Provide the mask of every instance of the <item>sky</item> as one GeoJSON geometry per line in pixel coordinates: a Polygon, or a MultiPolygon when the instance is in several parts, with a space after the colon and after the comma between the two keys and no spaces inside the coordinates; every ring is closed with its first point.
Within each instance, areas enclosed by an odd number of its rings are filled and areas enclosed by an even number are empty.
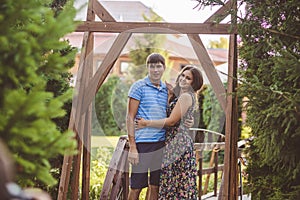
{"type": "Polygon", "coordinates": [[[164,18],[167,22],[184,22],[199,23],[204,22],[216,9],[217,11],[217,7],[213,8],[209,6],[204,9],[201,8],[199,11],[199,7],[195,7],[198,5],[198,1],[194,0],[141,0],[139,1],[151,8],[158,14],[164,18]]]}
{"type": "MultiPolygon", "coordinates": [[[[180,23],[184,22],[191,23],[202,23],[216,11],[219,7],[215,6],[215,7],[208,6],[200,9],[198,5],[198,1],[194,0],[128,0],[131,1],[138,1],[142,2],[146,6],[151,8],[167,22],[176,22],[180,23]]],[[[205,46],[207,46],[210,40],[218,40],[223,35],[206,35],[201,37],[205,46]]],[[[125,0],[123,1],[129,1],[125,0]]]]}
{"type": "MultiPolygon", "coordinates": [[[[208,6],[204,8],[199,9],[198,1],[194,0],[116,0],[117,1],[139,1],[148,7],[151,8],[167,22],[175,22],[181,23],[185,22],[190,23],[202,23],[216,11],[220,7],[214,6],[215,7],[208,6]]],[[[202,35],[201,38],[205,46],[207,46],[210,40],[218,40],[222,36],[228,37],[224,35],[202,35]]],[[[87,4],[88,0],[74,0],[81,3],[78,5],[82,5],[85,1],[87,4]]],[[[109,0],[114,2],[115,0],[109,0]]]]}

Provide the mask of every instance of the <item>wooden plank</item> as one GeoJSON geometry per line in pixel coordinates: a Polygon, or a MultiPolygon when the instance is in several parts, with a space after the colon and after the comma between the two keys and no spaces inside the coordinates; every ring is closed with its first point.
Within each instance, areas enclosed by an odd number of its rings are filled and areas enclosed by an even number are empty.
{"type": "Polygon", "coordinates": [[[225,19],[228,15],[228,13],[225,13],[231,9],[231,4],[232,6],[231,0],[229,0],[229,1],[224,4],[226,5],[224,5],[220,8],[207,19],[204,23],[216,23],[217,21],[221,21],[225,19]]]}
{"type": "MultiPolygon", "coordinates": [[[[80,169],[82,154],[82,137],[80,134],[80,132],[83,132],[80,129],[83,129],[83,125],[80,125],[79,127],[79,132],[77,135],[77,140],[78,146],[77,150],[78,152],[74,157],[73,168],[72,173],[71,190],[71,198],[72,200],[79,199],[78,197],[79,193],[79,185],[80,169]]],[[[84,123],[82,119],[81,122],[82,123],[84,123]]]]}
{"type": "MultiPolygon", "coordinates": [[[[202,175],[205,175],[210,174],[215,172],[215,167],[209,167],[211,168],[206,168],[202,169],[202,175]]],[[[218,165],[217,170],[219,171],[223,171],[224,167],[224,165],[218,165]]]]}
{"type": "MultiPolygon", "coordinates": [[[[83,132],[81,133],[83,142],[83,146],[82,175],[82,192],[81,199],[84,200],[88,200],[89,198],[90,182],[90,175],[91,145],[91,134],[92,112],[92,105],[90,104],[88,108],[88,112],[85,113],[83,132]]],[[[89,33],[88,36],[87,49],[86,51],[87,53],[85,57],[85,69],[86,67],[85,73],[82,75],[85,76],[84,83],[84,88],[88,83],[89,79],[93,76],[93,61],[94,39],[94,33],[89,33]]],[[[89,11],[87,19],[91,21],[95,20],[95,15],[92,11],[93,5],[92,7],[89,11]]],[[[80,108],[82,109],[82,105],[80,108]]]]}
{"type": "MultiPolygon", "coordinates": [[[[211,173],[207,174],[204,185],[203,194],[206,194],[207,192],[209,182],[210,176],[210,174],[211,173]]],[[[214,151],[212,151],[211,154],[210,162],[209,163],[209,167],[213,167],[213,165],[215,160],[215,156],[216,152],[214,151]]]]}
{"type": "MultiPolygon", "coordinates": [[[[90,125],[88,125],[89,121],[91,122],[91,108],[86,112],[82,115],[81,114],[84,90],[89,80],[92,75],[92,66],[93,68],[92,56],[94,44],[94,33],[88,32],[87,35],[88,35],[86,47],[85,55],[83,59],[83,67],[82,71],[81,82],[78,95],[78,102],[77,107],[78,111],[75,116],[75,125],[78,125],[78,130],[79,130],[78,134],[81,141],[81,147],[76,158],[74,163],[73,180],[71,184],[72,192],[72,199],[78,199],[79,191],[78,192],[79,184],[80,173],[82,158],[85,162],[91,159],[89,154],[90,150],[85,150],[84,145],[89,148],[90,138],[90,125]],[[85,139],[85,144],[83,143],[85,139]]],[[[81,195],[83,200],[89,199],[89,175],[86,171],[82,170],[82,186],[81,184],[82,191],[81,195]]],[[[92,3],[90,0],[87,15],[87,20],[91,21],[95,19],[95,15],[92,11],[92,3]]],[[[83,162],[82,165],[85,170],[90,166],[83,162]]],[[[91,105],[86,105],[89,107],[91,105]]]]}
{"type": "Polygon", "coordinates": [[[214,151],[215,155],[216,153],[214,160],[214,196],[217,196],[217,192],[218,180],[218,170],[219,172],[218,165],[218,151],[214,151]]]}
{"type": "Polygon", "coordinates": [[[122,176],[125,171],[125,167],[128,157],[128,151],[123,151],[122,156],[121,156],[119,165],[116,172],[117,172],[114,178],[116,181],[112,188],[111,193],[110,199],[113,200],[115,200],[117,197],[119,191],[122,186],[122,176]]]}
{"type": "Polygon", "coordinates": [[[194,143],[194,149],[197,151],[206,151],[210,150],[210,151],[214,149],[215,148],[224,149],[225,147],[225,142],[214,142],[210,143],[194,143]]]}
{"type": "Polygon", "coordinates": [[[124,150],[125,144],[126,146],[127,139],[120,137],[120,138],[116,147],[109,165],[109,169],[108,170],[104,181],[102,190],[100,196],[100,200],[104,200],[108,199],[109,192],[111,188],[112,182],[120,160],[120,156],[121,157],[124,150]]]}
{"type": "Polygon", "coordinates": [[[110,14],[102,5],[98,0],[93,0],[93,10],[96,15],[103,21],[108,22],[114,22],[116,21],[110,14]]]}
{"type": "Polygon", "coordinates": [[[238,125],[237,106],[237,97],[234,93],[236,92],[237,82],[237,52],[236,39],[236,35],[230,35],[229,63],[228,76],[228,93],[231,94],[227,96],[227,111],[226,115],[225,140],[226,146],[225,144],[224,171],[224,186],[222,195],[222,200],[224,199],[229,200],[233,200],[237,199],[238,195],[237,172],[237,160],[238,150],[237,146],[238,136],[238,130],[237,123],[238,125]]]}
{"type": "Polygon", "coordinates": [[[176,33],[187,34],[225,34],[236,33],[236,29],[230,29],[232,28],[230,24],[221,24],[205,23],[207,24],[201,23],[178,23],[156,22],[97,22],[99,21],[93,22],[86,21],[79,24],[74,32],[85,32],[83,31],[99,32],[122,33],[120,32],[141,33],[153,33],[172,34],[176,33]]]}
{"type": "Polygon", "coordinates": [[[191,43],[200,63],[204,70],[207,76],[219,102],[224,112],[226,112],[226,101],[225,94],[226,96],[226,91],[220,78],[215,68],[213,63],[210,58],[208,53],[201,40],[198,34],[188,34],[188,37],[191,43]]]}
{"type": "MultiPolygon", "coordinates": [[[[60,200],[66,200],[67,196],[70,177],[70,174],[73,160],[73,156],[72,155],[68,155],[64,157],[62,169],[60,180],[58,195],[57,199],[60,200]]],[[[75,87],[75,91],[79,91],[79,89],[81,86],[81,79],[82,75],[83,65],[84,58],[86,54],[86,49],[88,38],[88,32],[85,32],[83,38],[82,49],[80,59],[78,74],[76,83],[75,87]]],[[[77,136],[78,134],[78,125],[76,125],[76,116],[78,109],[78,97],[79,96],[75,95],[73,96],[71,112],[70,116],[69,125],[68,129],[74,131],[77,136]]],[[[78,144],[77,149],[78,150],[79,150],[80,144],[78,144]]]]}
{"type": "Polygon", "coordinates": [[[91,80],[90,80],[88,85],[85,90],[84,98],[81,113],[85,113],[87,108],[94,98],[96,93],[104,81],[108,74],[111,69],[125,46],[131,35],[131,33],[127,33],[125,32],[120,34],[119,34],[108,53],[107,54],[101,64],[99,68],[91,80]]]}
{"type": "Polygon", "coordinates": [[[85,116],[85,122],[83,140],[83,152],[82,171],[82,195],[81,199],[83,200],[87,200],[89,199],[90,183],[90,173],[91,153],[91,134],[92,114],[92,105],[90,105],[88,109],[89,109],[85,116]]]}
{"type": "Polygon", "coordinates": [[[202,190],[202,181],[203,169],[202,171],[203,165],[203,151],[196,151],[196,158],[198,158],[197,162],[198,164],[198,177],[199,175],[198,182],[198,199],[201,200],[201,197],[203,193],[202,190]]]}
{"type": "Polygon", "coordinates": [[[64,156],[62,168],[59,185],[57,200],[65,200],[67,197],[68,186],[70,177],[71,170],[73,158],[73,156],[64,156]]]}

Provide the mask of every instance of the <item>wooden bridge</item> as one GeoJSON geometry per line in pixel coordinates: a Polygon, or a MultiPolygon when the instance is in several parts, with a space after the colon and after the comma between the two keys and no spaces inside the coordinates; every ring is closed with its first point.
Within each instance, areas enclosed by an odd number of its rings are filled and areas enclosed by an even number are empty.
{"type": "MultiPolygon", "coordinates": [[[[222,188],[221,182],[222,178],[218,178],[218,173],[223,171],[224,164],[219,164],[218,157],[219,151],[225,149],[225,142],[221,142],[225,137],[221,134],[211,131],[203,129],[192,129],[194,134],[201,132],[203,135],[208,132],[219,135],[219,142],[194,143],[194,148],[196,153],[196,157],[198,170],[198,200],[205,199],[217,199],[218,193],[218,181],[220,181],[219,184],[222,188]],[[202,155],[204,151],[212,151],[212,152],[208,168],[203,168],[203,157],[202,155]],[[210,176],[212,174],[214,175],[213,184],[213,192],[208,194],[207,195],[210,176]],[[204,184],[201,182],[206,174],[206,179],[204,184]]],[[[118,142],[112,157],[105,179],[100,197],[101,200],[126,200],[128,195],[129,189],[129,164],[127,160],[128,152],[129,148],[128,143],[127,136],[121,136],[118,142]]],[[[240,145],[245,144],[246,140],[244,141],[239,141],[240,145]]],[[[244,195],[244,199],[248,199],[244,195]]],[[[202,137],[203,142],[205,137],[202,137]]]]}

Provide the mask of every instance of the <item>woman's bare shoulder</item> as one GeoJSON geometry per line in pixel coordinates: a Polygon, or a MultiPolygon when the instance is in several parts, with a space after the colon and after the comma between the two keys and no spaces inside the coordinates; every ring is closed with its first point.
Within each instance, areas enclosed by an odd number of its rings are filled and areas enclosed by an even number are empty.
{"type": "Polygon", "coordinates": [[[185,93],[181,94],[179,98],[180,100],[180,101],[188,103],[191,103],[192,101],[192,97],[190,93],[185,93]]]}

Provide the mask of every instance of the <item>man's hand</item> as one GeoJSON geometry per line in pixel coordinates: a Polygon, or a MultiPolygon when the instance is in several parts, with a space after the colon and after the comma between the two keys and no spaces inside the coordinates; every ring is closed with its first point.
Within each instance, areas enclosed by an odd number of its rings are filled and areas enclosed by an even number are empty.
{"type": "Polygon", "coordinates": [[[139,157],[138,152],[136,148],[137,147],[131,147],[129,148],[128,159],[129,163],[133,164],[134,165],[139,163],[139,157]]]}
{"type": "Polygon", "coordinates": [[[184,126],[188,127],[189,128],[193,127],[194,123],[194,119],[192,116],[190,119],[186,119],[184,122],[184,126]]]}

